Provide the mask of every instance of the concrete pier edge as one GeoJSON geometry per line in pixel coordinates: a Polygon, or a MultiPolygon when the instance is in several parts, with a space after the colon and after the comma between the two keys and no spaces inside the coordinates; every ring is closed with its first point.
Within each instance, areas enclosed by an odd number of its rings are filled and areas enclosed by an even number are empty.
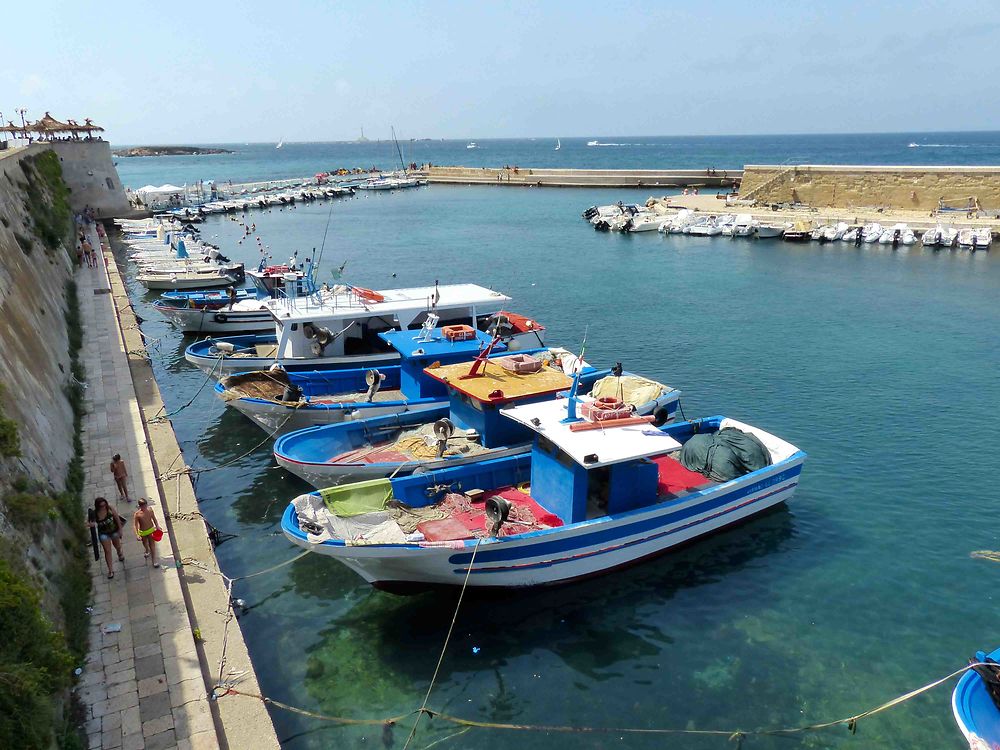
{"type": "MultiPolygon", "coordinates": [[[[192,632],[200,633],[196,646],[205,686],[213,686],[218,682],[223,658],[222,681],[233,683],[242,691],[259,694],[261,689],[236,617],[228,623],[228,592],[203,520],[198,510],[198,502],[189,475],[181,472],[187,469],[170,420],[149,421],[167,411],[154,376],[137,319],[113,254],[105,254],[118,327],[126,352],[147,445],[157,478],[161,519],[177,561],[196,561],[197,565],[185,564],[178,572],[192,632]]],[[[210,704],[220,746],[224,748],[278,749],[280,745],[267,709],[262,701],[221,697],[210,704]]]]}

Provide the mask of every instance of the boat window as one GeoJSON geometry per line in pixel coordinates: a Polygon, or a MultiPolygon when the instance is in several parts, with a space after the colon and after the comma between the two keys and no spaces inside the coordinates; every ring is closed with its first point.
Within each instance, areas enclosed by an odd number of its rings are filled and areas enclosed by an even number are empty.
{"type": "Polygon", "coordinates": [[[298,323],[292,323],[291,326],[290,325],[292,331],[294,331],[298,330],[298,323]]]}

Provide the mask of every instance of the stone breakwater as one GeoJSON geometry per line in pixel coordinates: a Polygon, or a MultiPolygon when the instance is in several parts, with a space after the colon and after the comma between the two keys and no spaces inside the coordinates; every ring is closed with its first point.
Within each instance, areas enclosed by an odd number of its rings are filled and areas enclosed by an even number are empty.
{"type": "Polygon", "coordinates": [[[747,165],[744,169],[740,194],[742,198],[764,203],[798,202],[815,207],[857,208],[872,207],[928,212],[937,209],[941,202],[952,208],[965,207],[971,198],[981,210],[1000,212],[1000,167],[868,166],[812,165],[747,165]]]}
{"type": "Polygon", "coordinates": [[[730,188],[739,183],[743,170],[689,170],[675,169],[653,170],[618,170],[552,169],[527,167],[497,168],[478,168],[447,166],[432,166],[423,170],[429,182],[443,184],[489,184],[519,186],[553,187],[676,188],[683,187],[730,188]]]}

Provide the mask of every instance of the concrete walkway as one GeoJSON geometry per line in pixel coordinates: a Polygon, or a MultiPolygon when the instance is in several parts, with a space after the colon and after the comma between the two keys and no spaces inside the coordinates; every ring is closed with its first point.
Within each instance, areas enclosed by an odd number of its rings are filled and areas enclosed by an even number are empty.
{"type": "MultiPolygon", "coordinates": [[[[94,600],[90,637],[90,649],[78,693],[88,712],[86,726],[89,748],[162,750],[168,748],[219,748],[217,736],[179,576],[167,537],[159,545],[161,568],[153,569],[131,529],[136,496],[148,497],[163,529],[167,528],[158,493],[154,471],[113,300],[105,257],[111,251],[105,240],[96,270],[85,266],[76,272],[84,331],[84,344],[81,358],[87,373],[86,408],[83,434],[86,480],[83,500],[91,506],[96,496],[104,496],[128,523],[123,535],[124,563],[115,560],[115,577],[109,581],[103,557],[93,567],[94,600]],[[108,466],[114,453],[120,453],[129,470],[130,505],[120,501],[108,466]],[[119,632],[107,632],[112,626],[120,626],[119,632]]],[[[95,248],[101,247],[95,226],[90,226],[89,239],[95,248]]]]}

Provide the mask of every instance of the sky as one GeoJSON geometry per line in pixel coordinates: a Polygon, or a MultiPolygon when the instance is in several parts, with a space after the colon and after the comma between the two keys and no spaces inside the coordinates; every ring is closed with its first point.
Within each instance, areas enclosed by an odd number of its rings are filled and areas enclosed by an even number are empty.
{"type": "Polygon", "coordinates": [[[49,111],[58,119],[91,117],[118,144],[217,143],[278,140],[317,141],[355,139],[363,127],[370,138],[387,138],[392,124],[400,138],[474,138],[987,130],[1000,129],[1000,98],[994,96],[1000,69],[995,40],[1000,37],[1000,2],[877,2],[800,1],[618,2],[298,2],[293,0],[229,2],[52,2],[7,4],[0,18],[0,112],[7,121],[23,106],[31,119],[49,111]]]}

